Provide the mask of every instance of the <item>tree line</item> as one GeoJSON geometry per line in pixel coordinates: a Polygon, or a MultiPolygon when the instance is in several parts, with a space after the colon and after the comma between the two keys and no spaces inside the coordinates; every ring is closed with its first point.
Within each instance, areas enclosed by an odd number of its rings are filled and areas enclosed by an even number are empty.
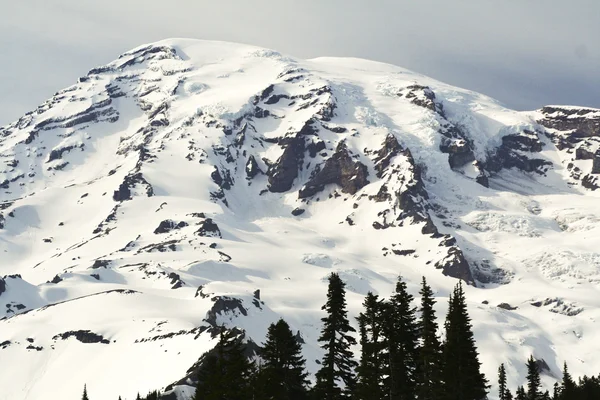
{"type": "MultiPolygon", "coordinates": [[[[369,292],[364,299],[362,312],[356,317],[358,332],[353,328],[348,317],[345,284],[335,272],[329,276],[327,299],[322,308],[325,312],[318,341],[324,353],[315,376],[315,383],[311,385],[302,352],[302,343],[283,319],[269,326],[264,344],[254,362],[249,359],[243,332],[221,328],[216,347],[202,356],[199,363],[194,400],[482,400],[487,398],[489,383],[482,372],[462,284],[458,283],[449,297],[448,309],[443,326],[445,333],[443,342],[440,338],[433,291],[424,278],[421,284],[419,305],[415,306],[413,296],[408,293],[406,283],[399,277],[389,300],[369,292]],[[356,362],[351,347],[360,346],[360,360],[356,362]]],[[[507,386],[506,370],[503,364],[499,367],[499,380],[500,400],[576,400],[598,399],[599,378],[584,378],[577,384],[571,379],[565,366],[565,377],[561,385],[556,385],[553,395],[541,391],[539,371],[532,356],[528,362],[527,391],[521,387],[516,390],[514,398],[507,386]]],[[[144,397],[137,396],[137,400],[160,400],[159,392],[153,392],[144,397]]],[[[83,400],[89,400],[85,388],[83,400]]]]}
{"type": "Polygon", "coordinates": [[[576,382],[572,377],[569,371],[566,362],[563,367],[563,377],[561,381],[554,384],[552,394],[549,390],[543,391],[541,387],[540,373],[538,365],[532,355],[526,362],[527,372],[527,380],[526,387],[520,386],[516,388],[514,397],[507,384],[507,375],[505,365],[501,364],[498,371],[498,380],[499,400],[596,400],[600,399],[600,375],[591,377],[585,376],[581,378],[576,382]]]}

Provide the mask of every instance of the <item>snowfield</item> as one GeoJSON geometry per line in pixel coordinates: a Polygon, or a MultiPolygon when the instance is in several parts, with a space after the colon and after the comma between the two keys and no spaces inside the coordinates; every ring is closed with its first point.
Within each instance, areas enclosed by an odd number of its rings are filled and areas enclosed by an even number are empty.
{"type": "Polygon", "coordinates": [[[92,398],[134,399],[137,394],[156,389],[174,390],[182,400],[193,392],[181,380],[203,352],[215,345],[210,330],[221,324],[246,330],[247,337],[260,345],[269,324],[282,317],[302,336],[309,371],[315,372],[322,354],[317,343],[328,275],[335,270],[347,284],[350,316],[357,316],[366,292],[388,296],[400,274],[417,300],[422,275],[437,293],[438,320],[444,319],[449,294],[459,278],[471,284],[465,288],[485,374],[494,385],[499,364],[506,363],[511,388],[525,382],[525,361],[531,354],[549,365],[542,382],[550,388],[566,360],[574,377],[600,370],[598,331],[600,315],[600,210],[595,180],[600,168],[600,110],[554,106],[531,112],[516,112],[483,95],[453,87],[396,66],[352,58],[297,59],[270,50],[229,43],[174,38],[132,50],[106,66],[99,67],[12,124],[0,129],[0,281],[0,369],[0,399],[78,398],[85,383],[92,398]]]}

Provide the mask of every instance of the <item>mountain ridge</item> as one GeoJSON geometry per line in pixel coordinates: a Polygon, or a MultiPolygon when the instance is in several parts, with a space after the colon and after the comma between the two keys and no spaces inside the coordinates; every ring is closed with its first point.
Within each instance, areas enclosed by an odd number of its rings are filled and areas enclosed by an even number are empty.
{"type": "Polygon", "coordinates": [[[0,273],[12,275],[0,280],[0,299],[7,303],[0,342],[6,342],[0,360],[23,359],[23,370],[42,378],[33,383],[17,371],[4,378],[14,383],[10,399],[35,399],[48,391],[63,396],[78,394],[80,387],[49,388],[62,377],[58,366],[90,359],[95,364],[69,373],[104,396],[126,395],[178,381],[213,341],[209,329],[220,323],[245,329],[249,338],[260,344],[266,325],[282,315],[305,340],[305,356],[313,373],[320,353],[316,341],[325,277],[331,270],[340,273],[350,290],[349,307],[355,313],[368,290],[387,295],[397,274],[405,276],[414,295],[423,274],[438,293],[438,314],[445,312],[445,298],[458,277],[473,285],[467,290],[477,338],[489,378],[500,362],[514,361],[513,369],[531,353],[549,365],[549,374],[558,374],[565,358],[576,375],[578,359],[593,364],[594,344],[588,333],[600,306],[593,298],[600,273],[600,255],[594,251],[593,236],[599,216],[595,205],[600,111],[588,108],[549,106],[533,112],[513,112],[486,96],[455,88],[401,68],[365,60],[325,58],[299,60],[268,49],[218,42],[173,39],[135,48],[106,66],[98,67],[21,119],[0,129],[1,184],[0,241],[3,257],[0,273]],[[110,356],[128,359],[102,374],[110,356]],[[80,343],[84,331],[102,338],[96,343],[80,343]],[[34,353],[24,343],[43,348],[34,353]],[[149,372],[144,363],[161,366],[149,372]],[[505,303],[515,310],[494,306],[505,303]]]}

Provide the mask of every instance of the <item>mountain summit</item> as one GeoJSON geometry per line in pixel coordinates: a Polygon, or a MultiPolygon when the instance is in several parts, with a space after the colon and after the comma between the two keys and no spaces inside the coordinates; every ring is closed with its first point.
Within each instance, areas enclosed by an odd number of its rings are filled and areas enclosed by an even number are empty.
{"type": "Polygon", "coordinates": [[[184,377],[202,353],[215,345],[214,333],[219,324],[244,329],[249,340],[262,344],[267,325],[283,316],[302,340],[309,369],[314,372],[321,354],[317,344],[328,275],[336,271],[347,284],[350,313],[355,316],[368,291],[388,297],[398,274],[403,276],[415,296],[424,275],[438,295],[438,315],[446,313],[446,298],[459,278],[467,283],[466,291],[484,370],[492,381],[499,363],[506,362],[514,377],[525,377],[523,362],[531,353],[544,367],[546,383],[559,376],[563,360],[568,362],[573,375],[600,368],[600,343],[593,334],[600,311],[599,193],[600,155],[600,110],[567,106],[550,106],[531,112],[516,112],[485,96],[448,85],[392,65],[351,58],[295,59],[271,50],[229,43],[175,39],[135,48],[104,67],[98,67],[14,123],[0,129],[0,301],[4,305],[0,322],[0,395],[8,399],[76,398],[84,384],[97,398],[134,398],[136,392],[164,388],[183,399],[191,390],[184,377]]]}

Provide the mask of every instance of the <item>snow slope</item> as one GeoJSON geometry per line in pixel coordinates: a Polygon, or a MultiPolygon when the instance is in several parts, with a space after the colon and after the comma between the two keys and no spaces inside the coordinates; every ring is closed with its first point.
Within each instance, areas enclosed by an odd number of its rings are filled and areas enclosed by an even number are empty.
{"type": "MultiPolygon", "coordinates": [[[[134,398],[137,392],[172,387],[214,342],[210,330],[221,324],[243,328],[251,340],[261,344],[268,325],[283,316],[302,337],[310,371],[315,372],[321,354],[317,343],[328,274],[336,270],[347,283],[350,315],[356,315],[368,290],[387,297],[400,273],[417,299],[421,276],[425,276],[438,295],[438,318],[444,319],[447,297],[459,277],[468,282],[467,297],[485,373],[494,382],[499,363],[506,362],[513,386],[523,382],[525,359],[531,354],[548,364],[543,381],[550,386],[566,360],[575,376],[600,369],[596,319],[600,318],[598,230],[599,213],[596,176],[600,171],[600,110],[554,106],[527,113],[510,110],[486,96],[456,88],[399,67],[365,60],[342,58],[294,59],[271,50],[229,43],[174,39],[136,48],[110,64],[98,68],[0,132],[0,276],[0,299],[4,305],[0,322],[0,399],[77,398],[85,382],[94,398],[134,398]]],[[[180,385],[174,388],[184,399],[190,389],[180,385]]]]}

